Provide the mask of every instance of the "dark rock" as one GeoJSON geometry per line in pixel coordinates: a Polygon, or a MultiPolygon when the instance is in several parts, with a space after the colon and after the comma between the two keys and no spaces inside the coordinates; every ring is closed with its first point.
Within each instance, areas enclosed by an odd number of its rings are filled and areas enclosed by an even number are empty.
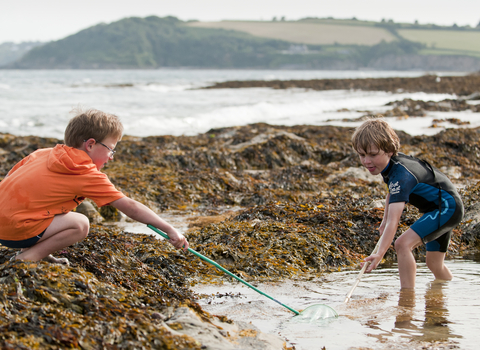
{"type": "Polygon", "coordinates": [[[89,199],[85,199],[80,205],[78,205],[75,211],[83,214],[88,217],[88,218],[91,223],[99,223],[103,221],[104,221],[103,217],[100,215],[96,207],[89,199]]]}
{"type": "Polygon", "coordinates": [[[206,89],[231,88],[268,87],[276,89],[301,88],[316,90],[363,90],[367,91],[412,92],[441,93],[455,94],[458,96],[467,96],[480,91],[480,75],[454,76],[448,76],[438,77],[435,75],[424,75],[426,76],[412,78],[404,77],[380,78],[348,79],[324,79],[302,80],[293,80],[285,81],[281,80],[261,81],[230,81],[214,84],[206,89]]]}

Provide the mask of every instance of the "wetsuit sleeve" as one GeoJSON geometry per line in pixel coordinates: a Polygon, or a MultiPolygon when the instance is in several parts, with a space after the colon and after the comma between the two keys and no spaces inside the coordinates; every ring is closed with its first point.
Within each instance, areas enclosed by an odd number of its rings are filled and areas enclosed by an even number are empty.
{"type": "Polygon", "coordinates": [[[393,203],[402,202],[408,203],[410,195],[413,191],[418,182],[416,178],[412,174],[406,170],[402,171],[397,171],[395,175],[389,179],[388,186],[389,191],[390,195],[390,199],[389,203],[393,203]]]}

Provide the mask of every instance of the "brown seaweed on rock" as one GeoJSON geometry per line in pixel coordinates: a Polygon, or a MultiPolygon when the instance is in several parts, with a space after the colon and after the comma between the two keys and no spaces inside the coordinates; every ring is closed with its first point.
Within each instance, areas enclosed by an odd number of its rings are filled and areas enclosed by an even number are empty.
{"type": "Polygon", "coordinates": [[[229,81],[217,83],[211,86],[205,87],[205,89],[266,87],[276,89],[302,88],[316,90],[357,90],[374,91],[407,92],[446,93],[461,96],[471,95],[480,92],[480,75],[452,76],[445,76],[441,77],[434,75],[425,75],[420,77],[400,77],[378,78],[338,79],[287,80],[234,81],[229,81]]]}
{"type": "Polygon", "coordinates": [[[386,104],[386,106],[392,106],[401,110],[405,114],[409,116],[424,116],[426,111],[440,111],[444,112],[459,111],[464,111],[469,110],[473,112],[480,112],[480,105],[468,104],[466,100],[458,100],[446,99],[438,102],[432,101],[424,101],[420,100],[404,99],[405,100],[391,102],[386,104]]]}
{"type": "MultiPolygon", "coordinates": [[[[202,253],[215,259],[226,267],[248,279],[269,279],[281,276],[292,278],[304,278],[310,276],[318,276],[320,273],[358,267],[358,263],[372,251],[379,237],[377,229],[383,217],[383,208],[372,207],[371,203],[379,198],[363,192],[361,197],[346,194],[326,197],[320,199],[298,203],[286,202],[271,202],[242,211],[236,216],[222,223],[208,225],[200,230],[190,231],[189,236],[190,242],[202,253]]],[[[407,229],[418,217],[418,212],[412,208],[408,208],[403,215],[398,230],[399,234],[407,229]]],[[[461,242],[459,233],[456,229],[450,252],[457,255],[461,242]]],[[[395,262],[393,246],[385,256],[385,262],[395,262]]],[[[416,258],[425,259],[425,249],[421,247],[415,250],[416,258]]]]}
{"type": "MultiPolygon", "coordinates": [[[[129,196],[159,210],[188,210],[198,212],[230,206],[248,207],[265,204],[272,201],[289,201],[298,202],[311,200],[323,192],[340,193],[346,182],[358,181],[348,177],[333,183],[327,178],[343,173],[350,168],[361,168],[358,158],[350,145],[350,137],[354,129],[328,126],[276,126],[260,123],[245,126],[213,129],[206,133],[195,136],[162,136],[142,138],[126,136],[118,145],[115,161],[109,163],[105,171],[115,185],[129,196]]],[[[412,136],[398,131],[402,145],[402,152],[425,159],[451,177],[454,182],[465,185],[478,181],[480,177],[479,129],[449,129],[432,136],[412,136]]],[[[31,152],[38,147],[51,147],[56,140],[30,137],[16,137],[6,134],[0,134],[2,141],[0,151],[0,172],[5,175],[14,164],[24,156],[26,148],[31,152]]]]}
{"type": "MultiPolygon", "coordinates": [[[[196,136],[162,136],[142,138],[125,137],[118,145],[115,161],[109,163],[105,171],[115,185],[129,196],[159,210],[191,210],[198,211],[229,206],[247,207],[265,204],[271,201],[290,201],[297,202],[313,199],[324,191],[341,192],[344,181],[357,181],[349,178],[332,183],[328,181],[328,177],[343,173],[349,168],[361,168],[358,158],[350,145],[350,137],[354,129],[328,126],[276,126],[260,123],[245,126],[216,129],[196,136]]],[[[398,131],[402,145],[401,152],[425,159],[451,176],[453,181],[463,185],[476,182],[480,179],[479,129],[449,129],[432,136],[412,136],[398,131]]],[[[56,140],[30,137],[16,137],[6,134],[1,134],[0,162],[0,172],[5,175],[14,164],[29,152],[39,147],[51,147],[56,140]]]]}
{"type": "MultiPolygon", "coordinates": [[[[196,297],[189,288],[191,279],[200,273],[204,278],[209,276],[211,267],[206,267],[193,257],[173,250],[167,242],[145,235],[122,233],[117,229],[100,226],[92,226],[90,234],[85,240],[61,251],[60,256],[70,258],[71,266],[38,262],[8,261],[14,251],[0,246],[0,313],[0,349],[11,349],[201,349],[210,342],[222,342],[232,349],[240,348],[234,344],[242,343],[243,332],[256,332],[247,325],[236,325],[232,328],[232,322],[225,317],[217,317],[204,312],[195,301],[196,297]],[[195,337],[210,327],[206,333],[213,332],[212,336],[195,337]],[[193,323],[198,330],[185,331],[193,323]],[[230,330],[221,332],[224,326],[230,330]]],[[[264,344],[260,332],[257,344],[264,344]]],[[[246,336],[250,343],[255,342],[250,336],[246,336]]]]}
{"type": "Polygon", "coordinates": [[[108,283],[102,282],[94,275],[78,268],[59,265],[52,265],[44,262],[34,263],[16,261],[0,264],[0,345],[2,349],[63,349],[67,348],[84,349],[200,349],[200,344],[194,339],[187,336],[172,333],[164,323],[158,321],[158,309],[146,304],[145,295],[108,283]]]}

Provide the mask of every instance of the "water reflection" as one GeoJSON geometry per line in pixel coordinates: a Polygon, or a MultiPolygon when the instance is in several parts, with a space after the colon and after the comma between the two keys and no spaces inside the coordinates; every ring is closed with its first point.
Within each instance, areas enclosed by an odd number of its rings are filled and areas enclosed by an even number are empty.
{"type": "Polygon", "coordinates": [[[258,327],[262,332],[276,334],[288,340],[288,346],[295,346],[296,350],[320,350],[325,346],[328,350],[365,349],[380,350],[477,349],[480,338],[478,327],[480,320],[480,264],[471,261],[458,260],[449,262],[449,267],[454,275],[453,281],[432,281],[431,271],[422,263],[418,264],[416,289],[399,291],[398,271],[395,265],[390,268],[383,268],[365,276],[357,288],[351,301],[344,304],[345,295],[350,289],[357,271],[328,274],[317,279],[301,281],[282,280],[277,282],[258,283],[258,288],[299,310],[304,309],[313,304],[321,303],[333,307],[340,316],[312,322],[298,322],[291,312],[267,300],[256,292],[238,283],[225,283],[221,285],[196,285],[196,291],[212,296],[218,293],[231,293],[242,296],[230,299],[218,298],[198,300],[205,310],[214,314],[225,315],[237,321],[249,322],[258,327]]]}
{"type": "Polygon", "coordinates": [[[403,334],[405,329],[409,330],[414,329],[415,331],[418,327],[414,324],[414,317],[416,302],[414,289],[404,289],[400,291],[398,303],[398,314],[395,320],[395,324],[393,331],[397,331],[403,334]]]}
{"type": "Polygon", "coordinates": [[[454,334],[450,326],[451,322],[448,319],[449,313],[446,301],[446,295],[448,291],[449,282],[445,281],[436,280],[428,284],[424,297],[425,308],[423,317],[415,317],[418,312],[417,303],[417,297],[414,289],[404,289],[400,291],[398,303],[398,313],[395,320],[393,332],[399,333],[403,333],[410,338],[415,338],[421,341],[447,341],[453,338],[461,338],[461,336],[454,334]]]}

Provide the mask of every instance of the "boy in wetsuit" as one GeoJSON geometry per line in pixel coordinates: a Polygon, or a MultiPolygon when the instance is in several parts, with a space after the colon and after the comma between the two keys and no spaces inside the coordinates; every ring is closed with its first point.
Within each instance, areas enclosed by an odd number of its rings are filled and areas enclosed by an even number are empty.
{"type": "Polygon", "coordinates": [[[365,272],[370,272],[378,266],[394,238],[405,204],[409,203],[418,208],[423,216],[419,219],[395,241],[400,279],[402,289],[415,287],[416,264],[412,250],[422,244],[426,244],[426,264],[437,279],[452,280],[452,274],[444,264],[444,260],[452,233],[452,229],[459,224],[463,217],[464,210],[462,201],[454,186],[445,175],[424,161],[398,152],[400,147],[400,142],[398,136],[388,123],[382,117],[368,120],[356,129],[352,137],[352,146],[359,156],[362,164],[374,175],[381,175],[388,188],[389,192],[386,197],[384,217],[379,228],[381,239],[378,252],[367,257],[365,261],[371,263],[365,272]]]}
{"type": "Polygon", "coordinates": [[[14,166],[0,184],[0,244],[12,248],[22,248],[16,259],[37,261],[42,259],[54,262],[69,263],[63,259],[56,259],[50,254],[84,239],[89,232],[89,222],[87,216],[73,211],[86,197],[92,199],[99,207],[110,204],[134,220],[154,226],[166,232],[170,238],[169,242],[177,248],[189,248],[186,238],[146,206],[126,196],[115,188],[106,175],[100,171],[114,156],[115,148],[123,133],[123,126],[117,116],[92,109],[86,111],[78,110],[76,116],[71,119],[65,131],[65,145],[60,144],[52,148],[38,150],[26,157],[14,166]]]}

